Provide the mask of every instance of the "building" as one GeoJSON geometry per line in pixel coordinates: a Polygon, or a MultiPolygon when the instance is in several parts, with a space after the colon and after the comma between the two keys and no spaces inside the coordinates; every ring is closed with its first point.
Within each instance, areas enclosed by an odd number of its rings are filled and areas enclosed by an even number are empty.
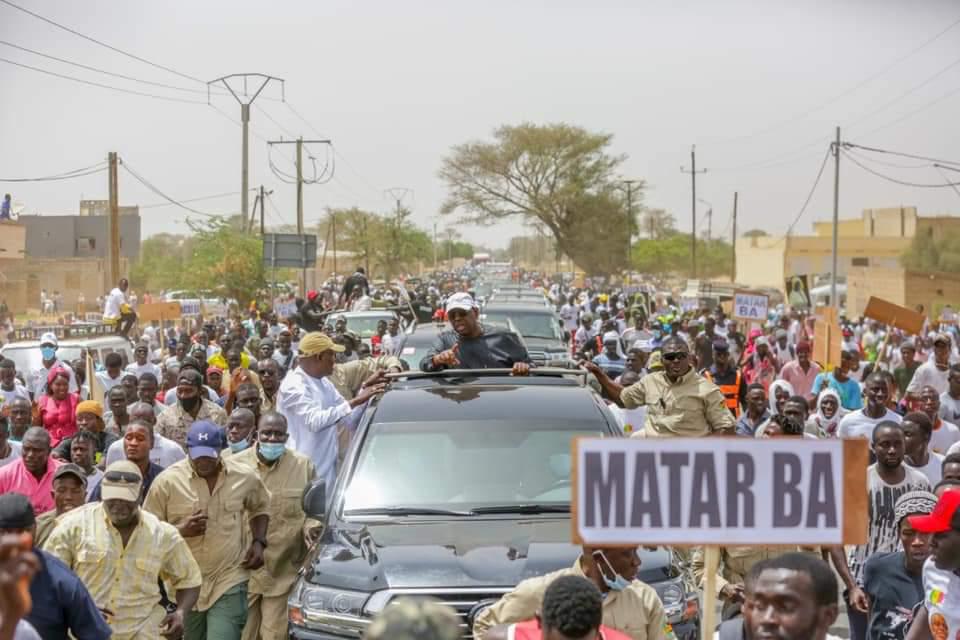
{"type": "MultiPolygon", "coordinates": [[[[82,217],[91,216],[109,216],[109,200],[81,200],[80,203],[79,215],[82,217]]],[[[139,215],[139,206],[118,206],[118,212],[120,216],[135,215],[139,215]]]]}
{"type": "MultiPolygon", "coordinates": [[[[0,237],[0,296],[15,313],[40,308],[40,290],[62,293],[65,310],[79,310],[78,303],[82,299],[85,303],[82,310],[95,310],[97,298],[116,285],[109,281],[109,216],[100,213],[99,201],[81,201],[82,215],[23,215],[15,222],[3,222],[0,237]]],[[[140,252],[141,222],[138,207],[120,207],[125,213],[120,216],[120,270],[125,274],[140,252]]]]}
{"type": "Polygon", "coordinates": [[[956,305],[960,297],[960,274],[939,272],[920,272],[908,271],[900,267],[871,269],[856,267],[849,271],[847,281],[847,316],[858,317],[862,315],[870,297],[875,296],[911,309],[922,310],[929,318],[937,318],[945,304],[956,305]]]}
{"type": "MultiPolygon", "coordinates": [[[[879,273],[887,273],[900,268],[900,257],[917,233],[939,233],[951,230],[960,231],[960,217],[946,216],[918,217],[915,206],[864,210],[860,218],[840,220],[838,224],[838,277],[843,278],[854,268],[879,273]]],[[[814,222],[814,236],[780,236],[740,237],[736,239],[736,281],[748,286],[783,288],[786,277],[807,274],[812,287],[816,276],[828,276],[832,270],[832,221],[814,222]]]]}

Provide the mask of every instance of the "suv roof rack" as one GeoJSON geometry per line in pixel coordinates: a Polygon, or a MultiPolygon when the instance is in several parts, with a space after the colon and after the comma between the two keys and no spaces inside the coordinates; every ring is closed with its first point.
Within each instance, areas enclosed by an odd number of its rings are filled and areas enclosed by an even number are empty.
{"type": "Polygon", "coordinates": [[[76,338],[103,336],[111,336],[115,334],[115,328],[111,325],[99,323],[95,324],[54,325],[23,327],[14,330],[14,341],[20,341],[39,340],[44,333],[53,333],[58,340],[76,338]]]}
{"type": "MultiPolygon", "coordinates": [[[[510,376],[513,370],[509,368],[490,368],[486,369],[449,369],[433,372],[412,371],[386,374],[387,378],[393,380],[407,380],[437,378],[460,378],[497,377],[510,376]]],[[[574,378],[578,379],[581,385],[585,385],[588,373],[585,369],[570,369],[555,367],[538,367],[531,368],[528,375],[532,377],[553,377],[574,378]]],[[[522,380],[524,376],[516,376],[516,380],[522,380]]]]}

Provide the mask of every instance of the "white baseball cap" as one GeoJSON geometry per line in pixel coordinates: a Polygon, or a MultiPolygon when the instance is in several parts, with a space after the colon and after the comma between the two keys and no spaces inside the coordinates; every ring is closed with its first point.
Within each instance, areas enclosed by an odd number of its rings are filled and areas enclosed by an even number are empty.
{"type": "Polygon", "coordinates": [[[58,348],[58,340],[55,334],[51,332],[48,332],[41,335],[40,340],[41,346],[48,344],[58,348]]]}
{"type": "Polygon", "coordinates": [[[451,295],[446,302],[446,311],[448,314],[451,310],[458,309],[466,311],[470,311],[479,308],[472,296],[468,293],[464,292],[459,292],[451,295]]]}

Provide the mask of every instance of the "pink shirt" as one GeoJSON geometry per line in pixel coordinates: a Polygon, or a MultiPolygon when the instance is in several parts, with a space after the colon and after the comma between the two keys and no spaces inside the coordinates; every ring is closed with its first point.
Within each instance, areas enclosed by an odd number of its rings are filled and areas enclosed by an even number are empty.
{"type": "Polygon", "coordinates": [[[821,372],[821,368],[814,362],[811,361],[807,374],[805,374],[800,366],[798,361],[791,361],[783,366],[780,372],[780,378],[789,383],[793,388],[795,394],[808,398],[812,397],[814,394],[812,387],[816,376],[821,372]]]}
{"type": "Polygon", "coordinates": [[[0,469],[0,494],[15,492],[26,496],[32,504],[36,515],[55,509],[55,504],[52,494],[52,482],[55,471],[62,463],[50,456],[47,465],[47,471],[39,481],[25,466],[22,457],[0,469]]]}

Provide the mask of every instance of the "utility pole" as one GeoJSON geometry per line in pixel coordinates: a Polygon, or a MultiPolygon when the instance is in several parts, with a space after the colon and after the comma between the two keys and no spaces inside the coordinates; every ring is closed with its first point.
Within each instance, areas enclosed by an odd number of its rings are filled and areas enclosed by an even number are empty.
{"type": "MultiPolygon", "coordinates": [[[[303,186],[304,182],[303,178],[302,155],[304,144],[330,144],[330,140],[305,140],[301,137],[296,140],[286,141],[282,140],[276,141],[268,141],[268,145],[273,145],[296,144],[296,176],[297,198],[297,234],[303,237],[303,186]]],[[[306,285],[306,265],[301,268],[301,295],[305,295],[306,285]]],[[[306,263],[306,256],[304,256],[304,266],[306,263]]],[[[307,246],[304,240],[303,247],[307,246]]]]}
{"type": "Polygon", "coordinates": [[[331,210],[330,214],[331,218],[332,238],[332,242],[333,274],[336,275],[337,271],[337,260],[336,237],[336,217],[335,213],[331,210]]]}
{"type": "Polygon", "coordinates": [[[734,196],[732,218],[732,240],[731,244],[732,248],[731,255],[732,264],[731,279],[732,283],[736,282],[736,247],[735,247],[737,235],[737,219],[738,197],[738,192],[734,192],[734,196]]]}
{"type": "Polygon", "coordinates": [[[260,185],[260,232],[261,236],[265,235],[265,200],[266,196],[273,193],[272,189],[269,193],[265,193],[264,185],[260,185]]]}
{"type": "Polygon", "coordinates": [[[691,256],[692,260],[691,273],[691,278],[694,280],[697,276],[696,235],[696,205],[697,201],[696,192],[696,175],[699,173],[706,173],[708,169],[703,169],[698,172],[696,168],[695,151],[695,145],[691,145],[691,168],[688,172],[682,165],[681,172],[690,174],[692,182],[692,196],[691,200],[692,206],[692,222],[691,245],[691,256]]]}
{"type": "MultiPolygon", "coordinates": [[[[401,244],[402,201],[409,195],[413,193],[413,190],[405,187],[397,187],[384,190],[384,194],[396,202],[396,216],[394,228],[394,246],[395,266],[399,274],[403,253],[401,244]]],[[[391,276],[388,272],[387,277],[391,276]]]]}
{"type": "Polygon", "coordinates": [[[831,304],[834,308],[839,309],[837,294],[838,247],[839,194],[840,149],[841,141],[841,136],[840,127],[836,126],[836,142],[832,145],[835,161],[835,173],[833,215],[832,242],[832,262],[831,285],[830,294],[831,304]]]}
{"type": "Polygon", "coordinates": [[[120,277],[120,241],[119,218],[118,173],[118,156],[116,152],[109,152],[108,157],[109,170],[108,175],[110,256],[110,281],[107,288],[109,290],[116,286],[120,277]]]}
{"type": "Polygon", "coordinates": [[[245,220],[249,212],[248,206],[249,190],[248,160],[249,152],[249,146],[248,142],[249,134],[250,107],[263,90],[271,80],[278,81],[281,85],[281,96],[285,101],[284,88],[284,80],[274,77],[256,73],[245,73],[243,74],[232,74],[215,79],[207,83],[208,89],[208,104],[210,104],[210,88],[212,84],[219,83],[226,87],[241,106],[242,144],[241,179],[242,186],[241,193],[241,214],[245,220]],[[243,78],[242,98],[234,90],[230,83],[233,78],[243,78]],[[251,97],[248,92],[248,82],[249,78],[255,78],[260,84],[251,97]]]}
{"type": "Polygon", "coordinates": [[[625,270],[628,274],[631,269],[632,232],[634,217],[633,218],[632,197],[633,185],[641,181],[633,179],[631,179],[633,180],[621,180],[622,183],[626,185],[627,195],[626,229],[625,228],[626,242],[626,253],[625,270]]]}

